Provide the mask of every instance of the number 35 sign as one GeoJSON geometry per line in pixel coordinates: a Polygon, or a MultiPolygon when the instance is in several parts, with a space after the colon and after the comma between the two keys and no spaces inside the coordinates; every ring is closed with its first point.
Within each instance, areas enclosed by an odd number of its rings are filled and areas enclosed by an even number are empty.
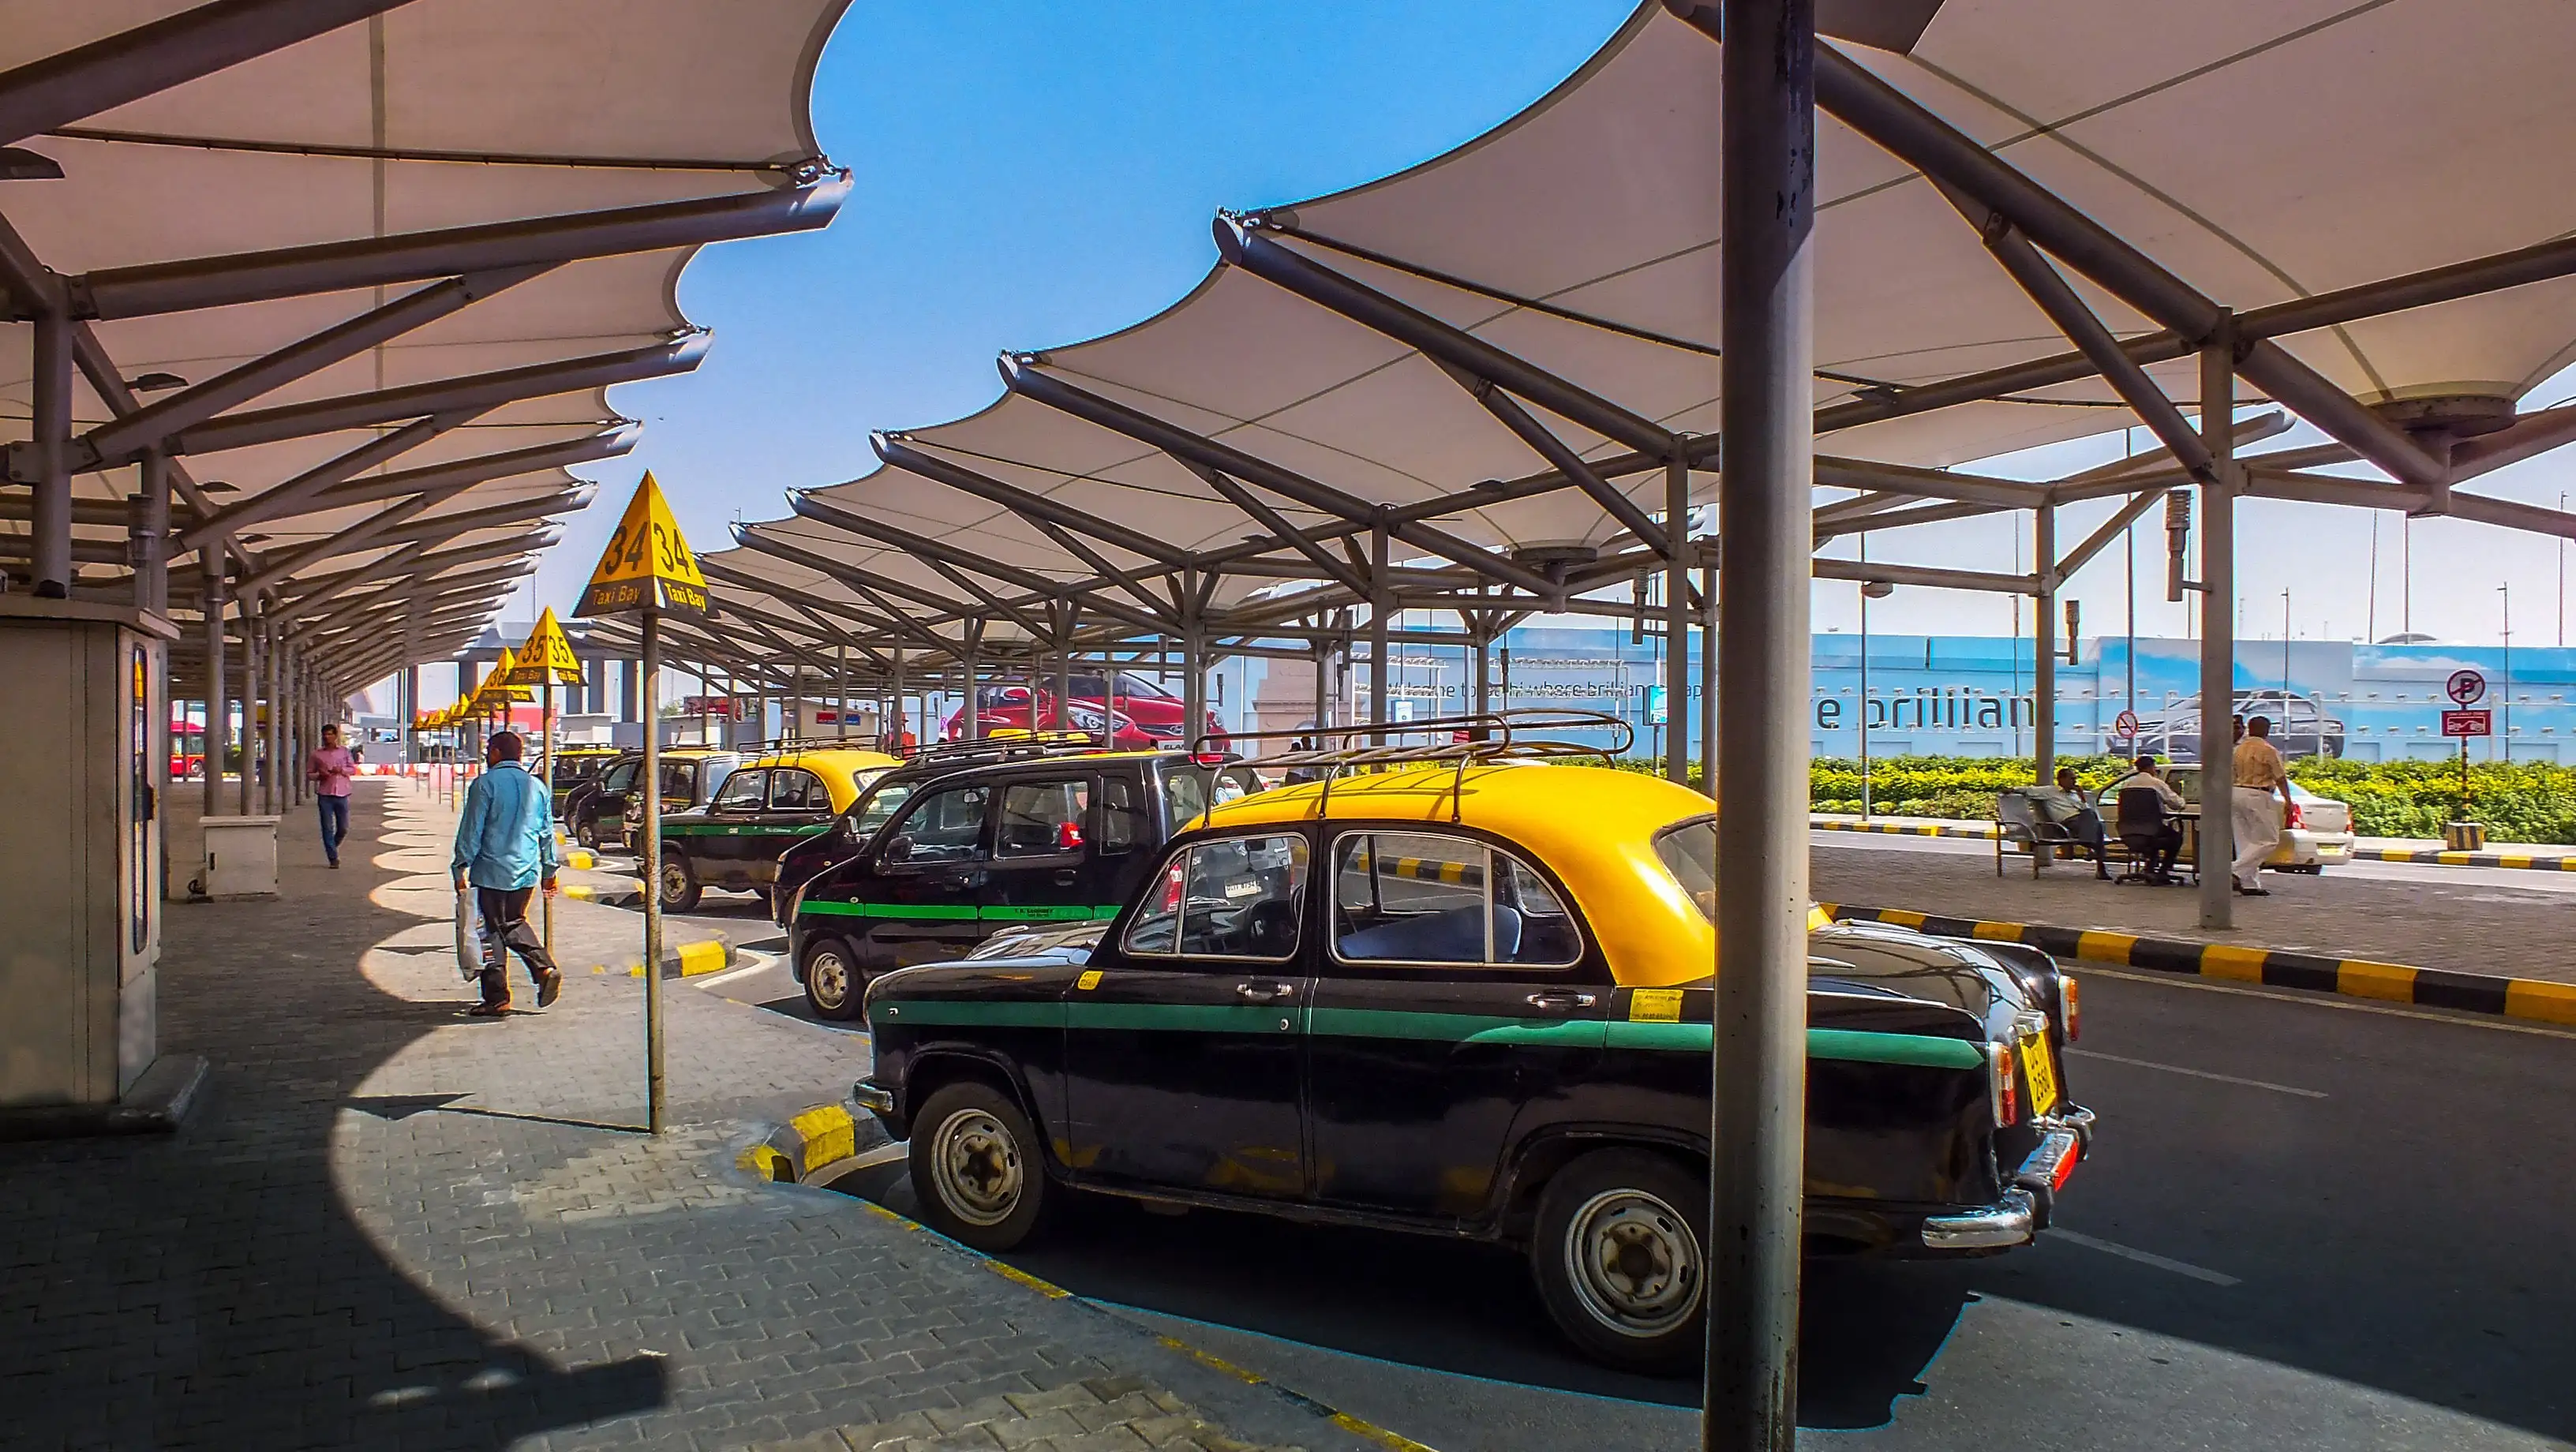
{"type": "Polygon", "coordinates": [[[587,617],[649,610],[704,615],[710,606],[708,588],[696,560],[669,511],[653,476],[647,471],[587,585],[575,613],[587,617]]]}

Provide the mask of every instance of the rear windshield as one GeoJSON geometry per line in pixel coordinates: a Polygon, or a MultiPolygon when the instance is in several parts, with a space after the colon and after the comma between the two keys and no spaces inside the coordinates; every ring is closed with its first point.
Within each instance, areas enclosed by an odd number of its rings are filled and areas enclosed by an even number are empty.
{"type": "Polygon", "coordinates": [[[1715,823],[1713,814],[1689,819],[1664,830],[1654,840],[1655,850],[1666,869],[1713,924],[1714,920],[1714,898],[1715,823]]]}
{"type": "Polygon", "coordinates": [[[1210,784],[1214,783],[1215,803],[1220,805],[1260,791],[1260,784],[1247,767],[1236,765],[1214,768],[1190,764],[1177,764],[1166,768],[1165,783],[1172,829],[1176,831],[1209,808],[1210,784]]]}

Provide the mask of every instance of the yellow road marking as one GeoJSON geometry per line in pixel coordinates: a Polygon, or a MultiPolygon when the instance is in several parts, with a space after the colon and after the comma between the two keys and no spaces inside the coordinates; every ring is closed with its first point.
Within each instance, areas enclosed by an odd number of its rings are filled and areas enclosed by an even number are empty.
{"type": "Polygon", "coordinates": [[[1025,1286],[1053,1299],[1070,1299],[1072,1293],[1051,1283],[999,1261],[987,1258],[984,1262],[985,1268],[1006,1279],[1025,1286]]]}

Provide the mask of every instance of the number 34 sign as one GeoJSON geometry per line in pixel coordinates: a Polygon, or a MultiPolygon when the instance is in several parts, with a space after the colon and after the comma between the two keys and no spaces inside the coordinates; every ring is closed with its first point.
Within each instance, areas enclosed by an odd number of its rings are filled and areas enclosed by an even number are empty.
{"type": "Polygon", "coordinates": [[[669,511],[653,476],[647,471],[585,589],[575,614],[586,617],[650,610],[704,615],[710,606],[708,588],[696,560],[669,511]]]}

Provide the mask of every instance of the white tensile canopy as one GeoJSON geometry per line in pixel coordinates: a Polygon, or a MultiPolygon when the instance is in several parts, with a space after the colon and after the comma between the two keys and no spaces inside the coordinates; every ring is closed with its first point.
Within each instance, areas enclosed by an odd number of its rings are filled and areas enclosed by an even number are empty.
{"type": "MultiPolygon", "coordinates": [[[[0,326],[0,357],[28,360],[50,310],[68,313],[74,362],[68,392],[75,593],[125,597],[129,498],[147,449],[172,460],[174,597],[196,607],[196,545],[230,553],[231,590],[320,655],[333,639],[392,638],[400,659],[433,659],[473,632],[551,536],[544,522],[589,498],[565,466],[625,452],[636,435],[605,398],[610,382],[685,371],[706,347],[676,303],[678,273],[703,242],[822,225],[847,190],[826,168],[807,115],[814,65],[845,0],[633,0],[608,12],[569,0],[292,0],[199,9],[184,0],[0,1],[0,137],[61,170],[0,185],[0,265],[15,320],[0,326]],[[15,103],[48,66],[122,105],[15,103]],[[159,66],[190,76],[160,88],[134,78],[159,66]],[[216,394],[191,391],[263,366],[216,394]],[[243,58],[201,74],[229,44],[243,58]]],[[[32,420],[58,404],[24,361],[3,371],[14,479],[36,484],[44,468],[32,420]]],[[[26,495],[1,493],[0,566],[42,565],[26,495]]],[[[360,650],[369,669],[400,663],[360,650]]]]}
{"type": "MultiPolygon", "coordinates": [[[[2515,419],[2515,403],[2576,355],[2576,203],[2561,185],[2576,118],[2558,99],[2576,33],[2547,1],[2191,0],[2148,8],[2112,0],[1938,0],[1871,11],[1877,30],[1838,26],[1828,4],[1820,96],[1814,292],[1820,536],[2119,493],[2142,507],[2191,474],[2162,455],[2120,476],[2034,485],[1958,472],[1961,462],[2146,421],[2002,260],[2022,248],[2185,410],[2197,409],[2197,333],[2175,328],[2175,311],[2232,309],[2249,353],[2239,398],[2277,397],[2337,442],[2268,459],[2244,476],[2250,493],[2422,509],[2567,534],[2567,518],[2448,488],[2570,436],[2567,416],[2515,419]],[[1976,184],[1927,177],[1919,137],[1946,130],[2019,173],[2057,211],[2007,227],[1976,184]],[[2390,469],[2398,484],[2326,479],[2300,470],[2358,458],[2390,469]],[[2086,227],[2161,279],[2136,282],[2085,249],[2086,227]]],[[[1170,636],[1249,639],[1347,603],[1538,609],[1665,564],[1666,457],[1688,457],[1691,504],[1716,498],[1719,48],[1692,25],[1649,2],[1562,86],[1490,133],[1396,177],[1217,223],[1226,261],[1158,316],[1104,338],[1005,359],[1010,391],[973,417],[886,437],[878,472],[795,498],[799,521],[749,527],[732,566],[793,588],[774,537],[801,533],[802,550],[920,585],[943,603],[910,602],[929,623],[987,619],[997,635],[1025,634],[953,577],[1025,614],[1078,603],[1090,640],[1170,636]],[[1373,568],[1380,525],[1394,570],[1373,568]]],[[[2049,577],[1913,569],[1923,581],[2044,593],[2049,577]]]]}

